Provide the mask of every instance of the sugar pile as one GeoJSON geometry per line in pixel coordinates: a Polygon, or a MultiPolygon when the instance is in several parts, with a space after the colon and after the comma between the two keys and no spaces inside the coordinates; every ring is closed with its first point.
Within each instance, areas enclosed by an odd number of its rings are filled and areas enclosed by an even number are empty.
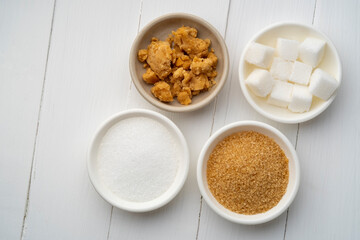
{"type": "Polygon", "coordinates": [[[324,40],[318,39],[311,37],[307,37],[302,43],[291,39],[278,38],[277,41],[276,49],[259,43],[252,42],[246,51],[245,60],[249,63],[260,68],[255,68],[245,81],[250,90],[258,97],[267,98],[267,103],[280,107],[286,108],[295,113],[302,113],[310,110],[314,96],[326,102],[331,97],[338,87],[339,83],[333,76],[319,68],[317,68],[325,55],[326,43],[324,40]]]}
{"type": "Polygon", "coordinates": [[[121,121],[110,128],[103,138],[99,146],[97,158],[99,176],[104,185],[121,199],[134,202],[144,202],[153,200],[163,194],[171,186],[175,179],[178,169],[179,159],[182,155],[178,141],[170,131],[160,123],[152,119],[144,117],[135,117],[127,119],[121,121]]]}

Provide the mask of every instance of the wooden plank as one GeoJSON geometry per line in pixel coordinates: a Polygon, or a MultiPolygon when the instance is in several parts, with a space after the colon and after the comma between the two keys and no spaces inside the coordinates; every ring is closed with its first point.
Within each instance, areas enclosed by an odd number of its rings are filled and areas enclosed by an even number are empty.
{"type": "MultiPolygon", "coordinates": [[[[188,178],[182,191],[170,204],[154,212],[143,214],[132,214],[114,208],[109,237],[111,239],[146,239],[150,237],[157,239],[194,239],[196,235],[199,214],[200,202],[200,194],[197,186],[196,177],[196,168],[197,158],[201,148],[209,136],[212,123],[212,119],[214,107],[214,102],[202,109],[192,113],[171,113],[159,110],[146,102],[139,94],[133,85],[126,105],[130,108],[138,107],[151,109],[160,112],[174,121],[184,134],[187,140],[190,150],[190,169],[188,178]]],[[[206,0],[200,1],[163,1],[143,1],[140,27],[144,27],[149,21],[168,12],[185,12],[193,14],[203,18],[217,28],[220,33],[225,34],[228,6],[228,1],[210,1],[206,0]]]]}
{"type": "Polygon", "coordinates": [[[317,0],[314,26],[323,32],[332,40],[338,51],[342,61],[343,73],[342,84],[335,100],[327,110],[314,120],[301,125],[298,143],[298,151],[300,155],[302,170],[302,183],[300,187],[299,194],[289,213],[288,226],[285,239],[360,239],[360,209],[359,205],[360,199],[360,161],[360,153],[359,149],[360,143],[360,116],[359,112],[360,106],[359,90],[360,86],[360,60],[359,56],[360,24],[360,2],[354,1],[339,2],[334,0],[330,1],[317,0]]]}
{"type": "Polygon", "coordinates": [[[125,108],[125,103],[130,81],[130,76],[128,70],[128,56],[131,43],[137,32],[139,17],[140,1],[123,2],[115,0],[106,2],[96,0],[84,1],[72,1],[57,1],[56,5],[54,22],[44,94],[44,98],[41,115],[30,196],[28,216],[25,223],[27,231],[23,234],[25,239],[105,239],[108,232],[111,208],[95,191],[89,180],[86,167],[86,152],[91,138],[101,122],[111,115],[125,108]]]}
{"type": "MultiPolygon", "coordinates": [[[[130,83],[127,63],[129,50],[137,31],[141,2],[103,2],[93,0],[89,1],[57,1],[53,33],[36,149],[28,213],[25,224],[24,239],[103,239],[130,239],[143,238],[166,239],[173,238],[184,239],[195,238],[200,206],[200,197],[195,176],[196,161],[200,150],[210,133],[215,103],[195,113],[178,114],[159,111],[145,102],[130,83]],[[89,182],[85,165],[85,152],[93,132],[104,119],[115,112],[131,107],[142,107],[156,110],[171,118],[184,133],[190,146],[192,164],[188,181],[179,196],[167,206],[155,212],[144,214],[132,214],[112,208],[97,195],[89,182]]],[[[314,25],[330,37],[338,49],[343,63],[343,83],[338,95],[331,107],[314,120],[301,125],[298,140],[298,149],[302,170],[302,181],[299,194],[290,209],[285,239],[360,239],[359,178],[360,171],[359,154],[360,129],[356,124],[360,121],[358,95],[360,71],[357,67],[360,63],[358,42],[360,34],[356,27],[360,25],[359,11],[360,5],[356,0],[345,2],[317,0],[314,25]]],[[[0,1],[0,189],[3,193],[0,197],[0,239],[20,238],[28,182],[37,124],[53,5],[53,1],[7,2],[0,1]]],[[[141,27],[153,18],[167,12],[183,11],[193,13],[209,21],[225,35],[230,54],[231,65],[229,81],[218,98],[214,120],[213,132],[229,122],[248,119],[264,121],[278,128],[295,144],[297,126],[275,123],[260,116],[250,107],[242,96],[238,83],[237,66],[241,51],[250,37],[264,26],[277,21],[290,20],[311,24],[315,1],[231,1],[229,24],[226,31],[226,18],[221,17],[227,10],[228,2],[208,2],[202,6],[196,2],[143,1],[141,27]]],[[[267,224],[256,226],[240,226],[219,218],[203,201],[198,239],[284,239],[285,215],[267,224]]]]}
{"type": "Polygon", "coordinates": [[[21,234],[27,196],[28,187],[34,148],[42,88],[43,84],[53,9],[53,1],[19,1],[0,1],[0,193],[0,239],[19,239],[21,234]]]}
{"type": "MultiPolygon", "coordinates": [[[[298,127],[297,124],[283,124],[274,122],[263,117],[252,109],[241,93],[238,76],[238,64],[242,50],[252,36],[260,30],[270,24],[282,21],[291,21],[311,24],[315,3],[314,1],[303,1],[305,2],[283,0],[285,1],[232,1],[230,9],[228,24],[226,35],[226,42],[229,49],[230,57],[230,70],[228,82],[219,96],[216,107],[213,130],[214,131],[229,123],[241,120],[255,120],[267,123],[277,128],[285,134],[293,144],[295,144],[298,127]]],[[[231,223],[221,218],[210,209],[203,200],[198,239],[282,239],[284,233],[286,218],[286,212],[278,218],[268,223],[257,226],[245,226],[231,223]]]]}

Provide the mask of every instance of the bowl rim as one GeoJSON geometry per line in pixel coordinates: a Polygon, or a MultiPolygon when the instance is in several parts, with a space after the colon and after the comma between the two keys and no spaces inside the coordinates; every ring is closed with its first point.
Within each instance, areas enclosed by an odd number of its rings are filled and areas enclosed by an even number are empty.
{"type": "MultiPolygon", "coordinates": [[[[270,221],[274,219],[280,215],[288,208],[295,198],[297,194],[299,188],[301,175],[300,166],[298,156],[295,149],[291,143],[286,136],[277,129],[269,125],[262,122],[254,121],[240,121],[231,123],[221,128],[217,131],[207,140],[202,149],[198,159],[197,170],[197,180],[199,189],[201,194],[205,200],[212,210],[222,217],[232,222],[240,224],[248,225],[252,225],[261,224],[270,221]],[[205,159],[205,155],[209,148],[212,143],[217,140],[219,136],[225,132],[234,128],[241,127],[246,127],[244,126],[259,127],[268,130],[276,135],[283,141],[293,157],[291,160],[294,162],[295,177],[293,189],[289,197],[282,207],[270,215],[264,216],[260,216],[256,219],[244,219],[229,215],[224,211],[217,206],[210,198],[206,190],[207,186],[203,180],[203,170],[202,172],[203,165],[207,163],[208,159],[205,159]]],[[[240,216],[243,214],[237,214],[240,216]]]]}
{"type": "Polygon", "coordinates": [[[257,112],[269,119],[282,123],[293,124],[305,122],[314,118],[321,114],[324,110],[325,111],[335,98],[341,85],[342,79],[342,66],[341,62],[340,57],[336,48],[330,39],[321,31],[310,25],[300,23],[296,22],[279,22],[270,25],[262,29],[254,35],[253,35],[245,46],[241,55],[238,66],[239,66],[239,79],[241,90],[247,101],[257,112]],[[253,99],[248,90],[245,84],[244,74],[243,67],[242,67],[245,63],[245,55],[249,45],[265,33],[275,28],[283,26],[290,26],[301,27],[309,29],[319,34],[326,40],[327,44],[331,49],[334,54],[337,66],[338,66],[338,74],[337,78],[339,85],[337,89],[333,94],[327,101],[323,102],[321,106],[316,111],[311,114],[304,116],[300,113],[298,117],[293,119],[289,119],[285,117],[280,117],[265,111],[260,107],[257,104],[253,99]]]}
{"type": "Polygon", "coordinates": [[[91,140],[87,153],[87,169],[90,180],[96,191],[102,198],[113,206],[131,212],[146,212],[155,210],[165,205],[175,198],[183,187],[188,175],[190,162],[190,157],[188,145],[183,134],[173,121],[165,116],[155,111],[144,109],[135,109],[137,108],[127,110],[114,114],[101,123],[101,124],[97,129],[91,140]],[[181,160],[178,171],[183,168],[183,172],[178,172],[176,178],[180,180],[174,180],[173,186],[170,186],[171,192],[166,198],[159,199],[161,195],[157,198],[148,202],[144,202],[144,207],[140,203],[135,206],[126,205],[127,200],[122,203],[113,198],[106,193],[107,188],[101,185],[101,180],[96,177],[96,168],[93,167],[96,157],[92,154],[98,146],[98,141],[101,141],[102,133],[105,129],[108,129],[115,124],[123,120],[135,116],[142,116],[151,118],[168,127],[174,131],[174,137],[179,140],[184,157],[181,160]],[[181,163],[183,166],[181,169],[180,165],[181,163]]]}
{"type": "Polygon", "coordinates": [[[205,20],[197,16],[191,14],[178,12],[179,13],[171,13],[165,14],[156,18],[152,20],[140,30],[135,39],[130,50],[129,63],[129,68],[132,81],[138,91],[142,96],[147,101],[154,106],[167,111],[174,112],[187,112],[194,111],[203,107],[209,104],[218,94],[224,86],[226,81],[228,77],[229,67],[229,56],[227,47],[224,39],[217,29],[205,20]],[[149,94],[145,93],[145,91],[142,87],[139,81],[143,79],[137,79],[135,65],[133,64],[137,59],[137,51],[136,47],[139,43],[147,31],[152,27],[160,22],[165,21],[174,18],[185,18],[191,20],[195,22],[199,22],[207,28],[214,34],[216,38],[219,42],[220,46],[224,53],[224,73],[222,77],[218,80],[216,85],[214,86],[214,90],[207,97],[201,101],[195,104],[191,104],[178,107],[172,106],[152,98],[149,94]]]}

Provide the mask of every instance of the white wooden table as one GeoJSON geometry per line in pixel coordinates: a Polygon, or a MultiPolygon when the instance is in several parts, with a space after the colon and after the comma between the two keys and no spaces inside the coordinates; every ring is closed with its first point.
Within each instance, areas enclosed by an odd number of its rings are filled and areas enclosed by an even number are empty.
{"type": "Polygon", "coordinates": [[[89,0],[0,0],[0,239],[234,239],[360,239],[360,46],[360,2],[356,0],[342,1],[330,0],[277,1],[231,0],[174,1],[164,0],[151,1],[89,0]],[[256,120],[266,122],[282,131],[296,147],[300,160],[302,175],[300,190],[294,202],[286,213],[266,224],[255,226],[244,226],[231,223],[217,216],[201,198],[196,181],[196,163],[199,152],[208,137],[215,131],[226,124],[240,120],[256,120]],[[112,207],[96,193],[89,180],[86,167],[86,149],[95,130],[104,119],[117,112],[134,107],[151,109],[160,112],[174,121],[182,131],[187,139],[192,154],[189,176],[183,190],[171,203],[157,211],[143,214],[133,214],[112,207]],[[289,125],[276,123],[257,114],[245,100],[241,93],[238,81],[238,61],[243,48],[252,35],[267,25],[280,21],[293,21],[312,25],[325,33],[333,42],[337,48],[343,64],[343,81],[337,97],[331,106],[317,118],[306,123],[289,125]],[[168,12],[187,12],[201,17],[213,24],[225,38],[229,50],[231,67],[227,84],[215,101],[201,110],[191,113],[172,113],[160,111],[146,102],[138,93],[131,80],[128,68],[129,49],[138,31],[152,19],[168,12]]]}

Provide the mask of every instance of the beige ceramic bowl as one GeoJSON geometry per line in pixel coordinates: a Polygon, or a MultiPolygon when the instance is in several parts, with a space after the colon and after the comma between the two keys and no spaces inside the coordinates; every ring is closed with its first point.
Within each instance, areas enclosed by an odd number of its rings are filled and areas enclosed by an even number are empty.
{"type": "Polygon", "coordinates": [[[229,67],[229,56],[225,42],[219,32],[214,27],[204,20],[196,16],[183,13],[172,13],[156,18],[143,28],[136,38],[132,46],[130,53],[129,66],[132,79],[138,91],[148,102],[161,109],[174,112],[184,112],[196,110],[210,103],[220,91],[224,85],[227,78],[229,67]],[[200,94],[192,98],[192,103],[186,106],[181,104],[175,99],[170,103],[164,103],[155,98],[152,94],[150,90],[153,85],[148,84],[143,81],[142,76],[146,71],[143,67],[143,63],[139,62],[137,58],[137,53],[139,49],[146,49],[153,36],[161,40],[165,40],[169,34],[182,26],[188,26],[196,28],[198,31],[198,37],[203,39],[207,38],[211,40],[211,48],[213,48],[218,59],[218,64],[216,70],[219,73],[215,79],[217,84],[208,91],[200,94]]]}

